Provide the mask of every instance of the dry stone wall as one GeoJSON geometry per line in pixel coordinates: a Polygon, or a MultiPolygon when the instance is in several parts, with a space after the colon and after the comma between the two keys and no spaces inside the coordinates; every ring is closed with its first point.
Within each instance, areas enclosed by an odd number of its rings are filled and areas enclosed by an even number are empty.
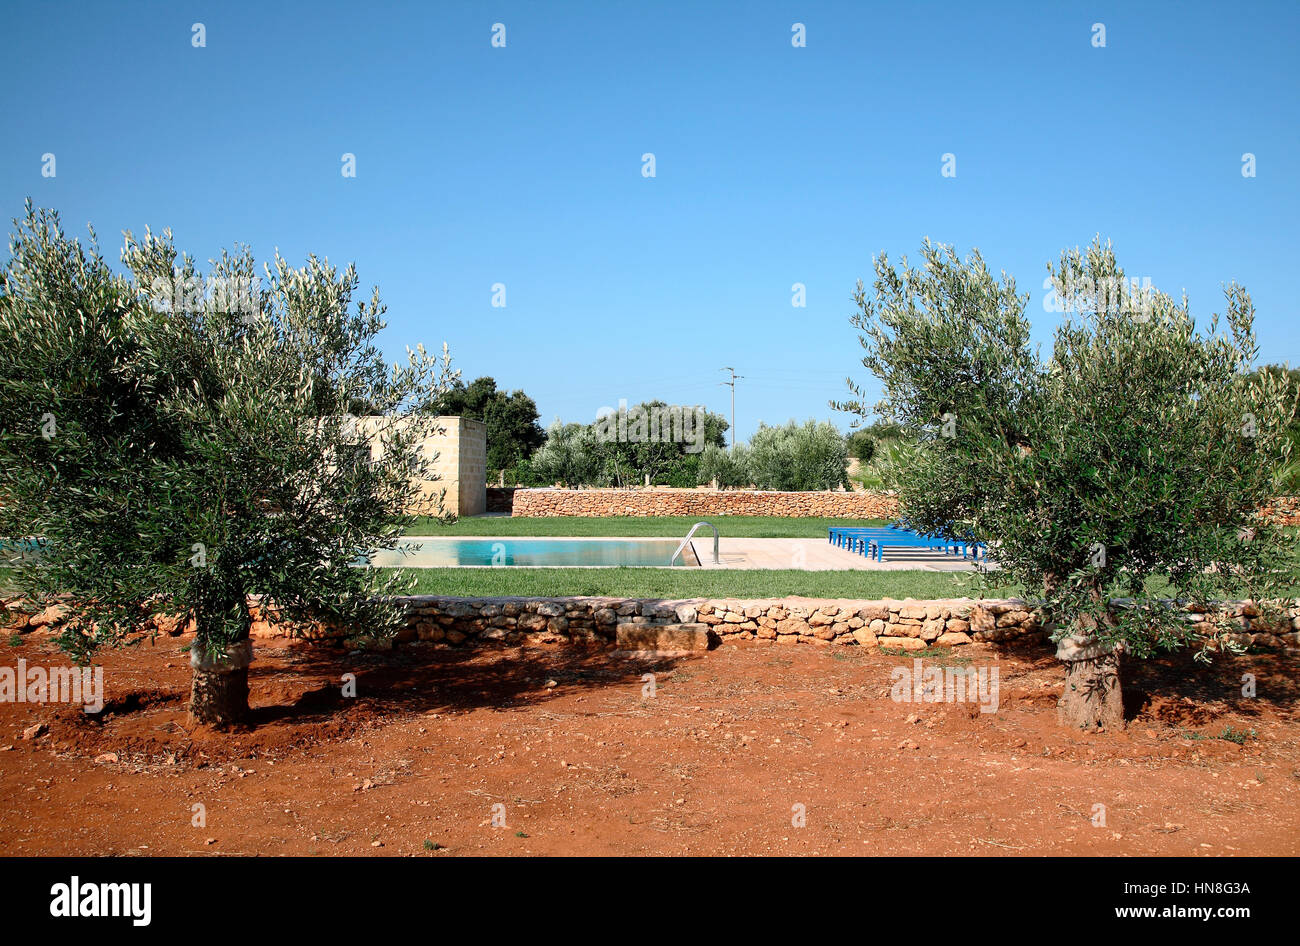
{"type": "MultiPolygon", "coordinates": [[[[450,646],[473,646],[494,643],[539,643],[613,646],[627,625],[706,627],[712,640],[744,640],[782,645],[859,646],[907,651],[1019,639],[1044,639],[1047,634],[1031,604],[1018,599],[838,600],[795,598],[746,600],[720,599],[665,600],[612,597],[529,597],[475,598],[412,596],[406,598],[407,624],[395,637],[379,644],[384,648],[417,640],[450,646]]],[[[1275,624],[1265,620],[1252,602],[1225,602],[1222,613],[1240,627],[1234,642],[1267,650],[1300,646],[1300,603],[1298,599],[1275,624]]],[[[6,629],[25,633],[37,630],[57,631],[67,612],[58,604],[33,614],[19,601],[4,601],[6,629]]],[[[288,637],[290,630],[252,601],[254,638],[288,637]]],[[[347,629],[314,627],[308,636],[366,648],[377,645],[347,629]]],[[[193,626],[162,614],[152,618],[157,632],[173,635],[193,633],[193,626]]],[[[1211,617],[1188,609],[1185,618],[1190,623],[1202,623],[1211,617]]]]}
{"type": "MultiPolygon", "coordinates": [[[[830,600],[795,598],[749,600],[713,599],[668,600],[602,597],[537,598],[458,598],[415,596],[408,598],[408,623],[394,643],[422,640],[452,645],[472,645],[483,642],[614,644],[620,625],[704,624],[718,640],[744,640],[789,645],[882,647],[906,651],[1018,639],[1045,639],[1046,633],[1031,605],[1019,599],[863,600],[830,600]]],[[[1279,624],[1266,625],[1251,602],[1226,604],[1225,613],[1242,628],[1236,642],[1271,649],[1300,646],[1300,600],[1279,624]]],[[[259,635],[273,636],[280,632],[274,625],[262,622],[254,628],[259,635]]],[[[1186,619],[1194,624],[1207,620],[1206,614],[1187,612],[1186,619]]]]}
{"type": "Polygon", "coordinates": [[[1266,518],[1273,523],[1284,526],[1295,526],[1300,525],[1300,496],[1285,496],[1274,499],[1262,510],[1266,518]]]}
{"type": "MultiPolygon", "coordinates": [[[[861,519],[891,519],[898,516],[900,508],[896,494],[878,491],[843,492],[833,491],[782,492],[778,491],[656,488],[590,489],[524,488],[500,490],[489,500],[495,511],[508,511],[517,517],[602,517],[703,516],[722,517],[735,515],[861,519]]],[[[1278,497],[1262,510],[1270,520],[1282,525],[1300,525],[1300,497],[1278,497]]]]}
{"type": "Polygon", "coordinates": [[[641,489],[518,489],[513,493],[512,514],[517,517],[706,516],[720,517],[739,515],[788,517],[863,518],[887,519],[898,515],[898,502],[892,494],[876,492],[807,491],[801,492],[657,488],[641,489]]]}

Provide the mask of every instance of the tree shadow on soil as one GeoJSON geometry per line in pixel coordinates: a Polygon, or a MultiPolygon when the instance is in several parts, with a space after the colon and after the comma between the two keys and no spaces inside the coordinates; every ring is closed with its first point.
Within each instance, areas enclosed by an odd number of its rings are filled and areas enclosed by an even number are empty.
{"type": "Polygon", "coordinates": [[[482,708],[504,710],[527,705],[534,706],[579,689],[604,689],[615,685],[639,693],[642,673],[668,673],[682,657],[669,654],[623,655],[604,648],[585,649],[569,645],[553,649],[511,646],[453,649],[410,643],[388,653],[347,653],[321,648],[294,648],[283,653],[275,666],[251,666],[249,684],[253,693],[273,693],[296,680],[311,687],[292,700],[254,707],[247,724],[256,727],[274,723],[315,722],[362,707],[367,715],[416,714],[431,712],[462,712],[482,708]],[[355,674],[356,698],[343,696],[343,675],[355,674]]]}
{"type": "Polygon", "coordinates": [[[1202,725],[1229,714],[1258,719],[1268,713],[1293,714],[1300,703],[1300,659],[1292,652],[1254,652],[1238,657],[1217,657],[1208,664],[1197,663],[1190,652],[1181,652],[1150,660],[1126,660],[1123,666],[1125,715],[1127,720],[1144,717],[1175,725],[1202,725]],[[1246,675],[1253,677],[1253,696],[1245,695],[1251,684],[1246,675]]]}
{"type": "MultiPolygon", "coordinates": [[[[1230,715],[1258,718],[1273,711],[1290,716],[1300,705],[1300,655],[1286,651],[1253,651],[1241,656],[1217,655],[1209,664],[1197,663],[1190,651],[1181,651],[1146,660],[1125,659],[1120,672],[1126,721],[1147,720],[1163,722],[1168,725],[1199,726],[1230,715]],[[1249,697],[1243,693],[1244,673],[1255,676],[1255,695],[1249,697]]],[[[1046,671],[1065,678],[1065,666],[1043,642],[1007,642],[997,645],[998,654],[1025,661],[1037,671],[1046,671]]]]}
{"type": "MultiPolygon", "coordinates": [[[[1294,714],[1300,706],[1300,654],[1284,651],[1254,651],[1238,657],[1218,655],[1208,664],[1197,662],[1189,650],[1143,660],[1125,659],[1121,670],[1125,721],[1145,719],[1178,726],[1200,726],[1232,714],[1257,719],[1269,713],[1294,714]],[[1246,673],[1254,676],[1254,697],[1243,694],[1246,673]]],[[[1054,650],[1038,641],[1009,641],[996,644],[998,654],[1031,664],[1035,671],[1046,671],[1064,680],[1064,665],[1054,656],[1054,650]]]]}

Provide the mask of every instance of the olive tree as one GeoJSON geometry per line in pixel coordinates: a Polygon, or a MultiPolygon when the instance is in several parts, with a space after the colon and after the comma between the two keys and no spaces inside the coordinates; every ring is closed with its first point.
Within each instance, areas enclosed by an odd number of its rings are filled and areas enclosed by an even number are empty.
{"type": "Polygon", "coordinates": [[[544,483],[554,483],[574,487],[595,482],[600,472],[600,459],[598,455],[598,446],[593,428],[589,425],[573,423],[565,424],[557,418],[548,429],[546,440],[531,458],[531,467],[534,474],[544,483]]]}
{"type": "Polygon", "coordinates": [[[698,485],[716,484],[719,489],[740,488],[752,485],[749,462],[749,448],[742,443],[729,450],[720,445],[708,444],[701,453],[697,475],[698,485]]]}
{"type": "MultiPolygon", "coordinates": [[[[1215,651],[1239,648],[1230,619],[1215,615],[1215,602],[1235,595],[1253,598],[1267,619],[1277,616],[1288,573],[1290,542],[1259,516],[1277,470],[1290,456],[1286,430],[1295,410],[1295,399],[1277,375],[1248,373],[1257,353],[1250,295],[1235,283],[1226,289],[1226,312],[1199,331],[1187,303],[1151,288],[1137,289],[1118,265],[1109,243],[1066,252],[1048,272],[1063,315],[1047,356],[1031,343],[1026,302],[1010,277],[994,278],[977,251],[963,263],[953,249],[924,243],[920,268],[877,259],[873,292],[858,284],[853,324],[860,330],[864,366],[878,378],[884,393],[874,412],[902,425],[917,445],[892,473],[904,513],[914,527],[931,533],[972,536],[989,544],[998,583],[1020,584],[1038,597],[1067,673],[1058,713],[1061,723],[1082,728],[1123,726],[1120,661],[1190,646],[1202,660],[1215,651]],[[1193,624],[1185,610],[1213,615],[1193,624]]],[[[850,380],[851,398],[834,406],[867,415],[862,388],[850,380]]]]}
{"type": "Polygon", "coordinates": [[[156,631],[155,612],[193,626],[191,714],[200,722],[222,725],[247,715],[251,619],[257,600],[298,633],[323,623],[382,638],[402,622],[398,580],[356,565],[378,549],[393,548],[409,516],[439,512],[440,496],[419,485],[432,478],[427,442],[433,419],[421,409],[455,379],[444,347],[441,359],[408,350],[407,364],[388,366],[374,342],[384,323],[379,291],[353,305],[357,274],[314,257],[297,269],[277,255],[259,277],[249,250],[221,254],[206,274],[173,247],[171,234],[126,235],[120,274],[106,265],[93,235],[88,246],[65,236],[56,213],[31,208],[16,222],[0,293],[0,536],[44,536],[45,553],[19,567],[16,582],[35,601],[58,599],[70,611],[59,644],[80,660],[88,660],[99,646],[138,642],[156,631]],[[359,421],[349,412],[361,404],[380,416],[359,421]]]}
{"type": "Polygon", "coordinates": [[[832,424],[810,420],[801,425],[792,420],[784,426],[769,426],[762,423],[750,439],[746,462],[749,478],[760,489],[791,491],[828,490],[849,486],[846,471],[848,457],[846,440],[832,424]]]}

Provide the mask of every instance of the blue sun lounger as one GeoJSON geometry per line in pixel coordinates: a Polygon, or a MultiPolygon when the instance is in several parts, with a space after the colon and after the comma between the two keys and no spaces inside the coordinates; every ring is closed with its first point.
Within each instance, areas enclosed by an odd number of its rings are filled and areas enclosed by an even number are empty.
{"type": "Polygon", "coordinates": [[[831,527],[828,531],[828,541],[837,546],[856,553],[867,555],[878,561],[885,561],[885,547],[941,549],[947,554],[957,554],[965,558],[969,553],[978,561],[982,545],[969,540],[944,536],[924,535],[895,523],[885,527],[831,527]]]}
{"type": "Polygon", "coordinates": [[[885,527],[832,527],[828,529],[828,541],[838,547],[857,550],[858,540],[879,535],[889,535],[904,534],[908,531],[896,523],[885,527]]]}
{"type": "Polygon", "coordinates": [[[966,543],[950,538],[897,533],[893,535],[878,536],[869,540],[867,554],[879,561],[885,561],[885,548],[907,548],[940,549],[946,554],[955,554],[966,558],[967,550],[966,543]]]}

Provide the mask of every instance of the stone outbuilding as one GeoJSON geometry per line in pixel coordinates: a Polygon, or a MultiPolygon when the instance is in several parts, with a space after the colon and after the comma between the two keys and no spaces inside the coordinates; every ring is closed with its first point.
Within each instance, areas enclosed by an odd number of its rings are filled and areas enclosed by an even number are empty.
{"type": "MultiPolygon", "coordinates": [[[[425,455],[432,458],[432,470],[438,479],[423,481],[420,485],[424,495],[434,495],[445,489],[444,509],[459,516],[482,515],[486,510],[486,426],[483,422],[459,416],[439,416],[434,422],[437,429],[424,442],[425,455]]],[[[386,423],[386,419],[378,416],[358,417],[358,425],[362,431],[373,431],[386,423]]],[[[372,440],[371,451],[381,450],[382,446],[372,440]]]]}

